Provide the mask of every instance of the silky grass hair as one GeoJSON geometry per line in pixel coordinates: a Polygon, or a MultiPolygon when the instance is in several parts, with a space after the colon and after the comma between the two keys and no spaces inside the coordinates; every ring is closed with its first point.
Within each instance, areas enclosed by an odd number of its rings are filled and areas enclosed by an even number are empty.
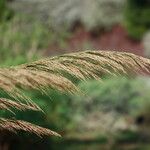
{"type": "MultiPolygon", "coordinates": [[[[76,92],[80,92],[77,86],[75,81],[86,80],[91,79],[102,80],[103,76],[107,75],[112,76],[134,76],[139,74],[146,75],[150,74],[150,60],[133,54],[124,52],[108,51],[82,51],[84,52],[72,53],[53,57],[44,59],[27,64],[24,64],[19,66],[7,68],[0,68],[0,89],[9,95],[10,99],[7,99],[3,97],[0,97],[0,109],[3,110],[9,111],[12,113],[14,113],[12,109],[13,108],[23,111],[27,110],[42,111],[30,98],[24,95],[23,90],[28,89],[32,89],[37,90],[42,93],[47,94],[47,88],[57,89],[61,92],[67,92],[72,94],[76,92]]],[[[19,130],[27,131],[35,134],[39,136],[50,135],[61,136],[55,132],[48,129],[37,126],[25,121],[18,120],[12,119],[0,118],[0,132],[4,130],[15,132],[19,130]]]]}

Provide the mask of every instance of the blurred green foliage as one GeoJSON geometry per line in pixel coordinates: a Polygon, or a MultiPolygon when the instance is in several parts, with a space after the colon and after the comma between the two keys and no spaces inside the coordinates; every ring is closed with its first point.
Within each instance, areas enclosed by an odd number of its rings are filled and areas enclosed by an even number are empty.
{"type": "Polygon", "coordinates": [[[0,0],[0,66],[11,66],[35,60],[35,59],[40,58],[47,54],[47,49],[50,47],[59,47],[64,49],[67,45],[65,41],[70,35],[66,30],[58,31],[54,31],[50,25],[49,26],[38,20],[39,19],[32,18],[32,14],[31,16],[27,15],[24,15],[20,13],[16,13],[12,11],[10,7],[8,7],[8,0],[0,0]]]}
{"type": "Polygon", "coordinates": [[[114,78],[110,79],[105,79],[104,82],[91,81],[87,83],[82,83],[79,85],[82,90],[83,91],[87,93],[86,96],[80,97],[82,96],[78,96],[74,102],[75,103],[77,104],[77,107],[82,107],[82,114],[85,113],[85,114],[90,111],[89,110],[93,111],[94,110],[105,111],[109,111],[113,110],[121,114],[129,114],[136,115],[145,105],[149,104],[148,100],[150,95],[149,94],[149,89],[148,91],[150,81],[148,79],[140,78],[142,79],[137,79],[117,78],[114,78]],[[147,79],[147,84],[146,82],[147,79]]]}
{"type": "Polygon", "coordinates": [[[23,63],[28,62],[37,58],[41,58],[44,54],[49,46],[55,44],[59,47],[65,47],[65,39],[70,35],[65,32],[65,31],[61,33],[57,32],[55,32],[50,28],[41,23],[36,20],[33,20],[32,18],[22,15],[16,15],[8,21],[3,21],[0,25],[0,65],[3,66],[10,66],[23,63]]]}
{"type": "Polygon", "coordinates": [[[18,16],[20,15],[13,17],[11,20],[7,21],[4,22],[0,24],[0,46],[1,44],[0,51],[1,56],[0,54],[1,59],[0,60],[0,64],[7,65],[13,65],[31,60],[38,54],[38,51],[44,48],[48,45],[48,41],[51,35],[52,34],[49,35],[48,29],[41,25],[36,22],[34,22],[30,25],[27,23],[32,21],[30,19],[23,16],[18,16]],[[14,59],[15,57],[15,61],[14,59]]]}
{"type": "Polygon", "coordinates": [[[2,19],[6,9],[6,0],[1,0],[0,3],[0,21],[2,19]]]}
{"type": "Polygon", "coordinates": [[[7,0],[0,0],[0,22],[8,20],[13,16],[13,11],[7,7],[7,0]]]}
{"type": "Polygon", "coordinates": [[[127,4],[125,12],[125,25],[127,29],[129,35],[133,38],[138,40],[142,38],[143,34],[150,28],[150,1],[148,0],[127,0],[127,4]]]}

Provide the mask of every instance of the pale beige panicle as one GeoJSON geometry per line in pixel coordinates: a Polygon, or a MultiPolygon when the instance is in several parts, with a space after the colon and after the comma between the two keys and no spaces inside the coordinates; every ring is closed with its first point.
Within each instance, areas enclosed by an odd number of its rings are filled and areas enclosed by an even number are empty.
{"type": "Polygon", "coordinates": [[[48,129],[40,127],[41,126],[34,125],[25,121],[15,120],[8,119],[2,118],[0,118],[0,131],[3,130],[7,130],[12,132],[16,132],[17,130],[21,130],[33,133],[41,137],[41,136],[45,135],[50,136],[48,135],[53,135],[61,137],[62,136],[57,133],[48,129]]]}
{"type": "MultiPolygon", "coordinates": [[[[7,99],[1,96],[0,101],[0,109],[9,111],[13,113],[12,109],[24,110],[29,109],[38,111],[42,111],[30,98],[24,95],[23,90],[29,89],[33,89],[45,94],[48,94],[47,91],[49,88],[58,90],[61,92],[67,92],[72,94],[76,92],[80,92],[76,85],[77,81],[91,79],[102,80],[104,75],[115,76],[122,76],[120,75],[128,76],[140,74],[148,75],[150,72],[150,60],[130,53],[113,51],[82,51],[84,52],[72,53],[53,57],[44,59],[28,64],[24,64],[19,66],[8,68],[0,68],[0,89],[7,94],[11,98],[7,99]]],[[[3,130],[3,129],[15,132],[19,130],[29,131],[38,135],[54,135],[58,136],[60,135],[52,131],[32,124],[24,121],[13,120],[9,119],[0,118],[0,129],[3,130]]]]}

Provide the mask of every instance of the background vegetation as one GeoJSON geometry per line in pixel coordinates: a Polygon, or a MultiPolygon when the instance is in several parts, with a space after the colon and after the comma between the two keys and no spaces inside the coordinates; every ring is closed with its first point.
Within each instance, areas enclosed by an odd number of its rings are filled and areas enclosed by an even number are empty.
{"type": "Polygon", "coordinates": [[[150,1],[146,0],[127,0],[127,4],[125,13],[126,23],[126,27],[129,34],[132,38],[137,39],[141,39],[144,33],[149,29],[150,25],[150,21],[149,17],[150,13],[150,1]]]}

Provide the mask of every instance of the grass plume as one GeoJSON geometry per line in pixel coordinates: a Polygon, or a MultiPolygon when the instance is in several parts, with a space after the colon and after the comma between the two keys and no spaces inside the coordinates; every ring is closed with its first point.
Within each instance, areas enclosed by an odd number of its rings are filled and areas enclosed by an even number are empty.
{"type": "MultiPolygon", "coordinates": [[[[10,97],[9,100],[2,97],[0,99],[0,109],[4,109],[10,111],[11,111],[11,108],[15,108],[19,110],[24,110],[28,109],[41,111],[41,109],[27,97],[23,94],[22,90],[27,89],[34,89],[47,95],[46,90],[48,88],[56,89],[62,92],[63,91],[71,93],[71,94],[79,91],[77,87],[74,79],[79,80],[98,79],[102,79],[102,77],[106,75],[115,76],[120,76],[124,75],[126,76],[142,74],[146,75],[150,73],[150,60],[133,54],[124,52],[108,51],[83,51],[85,52],[72,53],[53,57],[44,59],[31,63],[9,68],[0,68],[0,89],[7,93],[10,97]]],[[[9,119],[0,118],[0,129],[3,130],[3,129],[11,131],[21,130],[28,131],[34,133],[38,135],[53,135],[60,136],[53,131],[37,126],[33,125],[24,121],[13,120],[9,119]]]]}

